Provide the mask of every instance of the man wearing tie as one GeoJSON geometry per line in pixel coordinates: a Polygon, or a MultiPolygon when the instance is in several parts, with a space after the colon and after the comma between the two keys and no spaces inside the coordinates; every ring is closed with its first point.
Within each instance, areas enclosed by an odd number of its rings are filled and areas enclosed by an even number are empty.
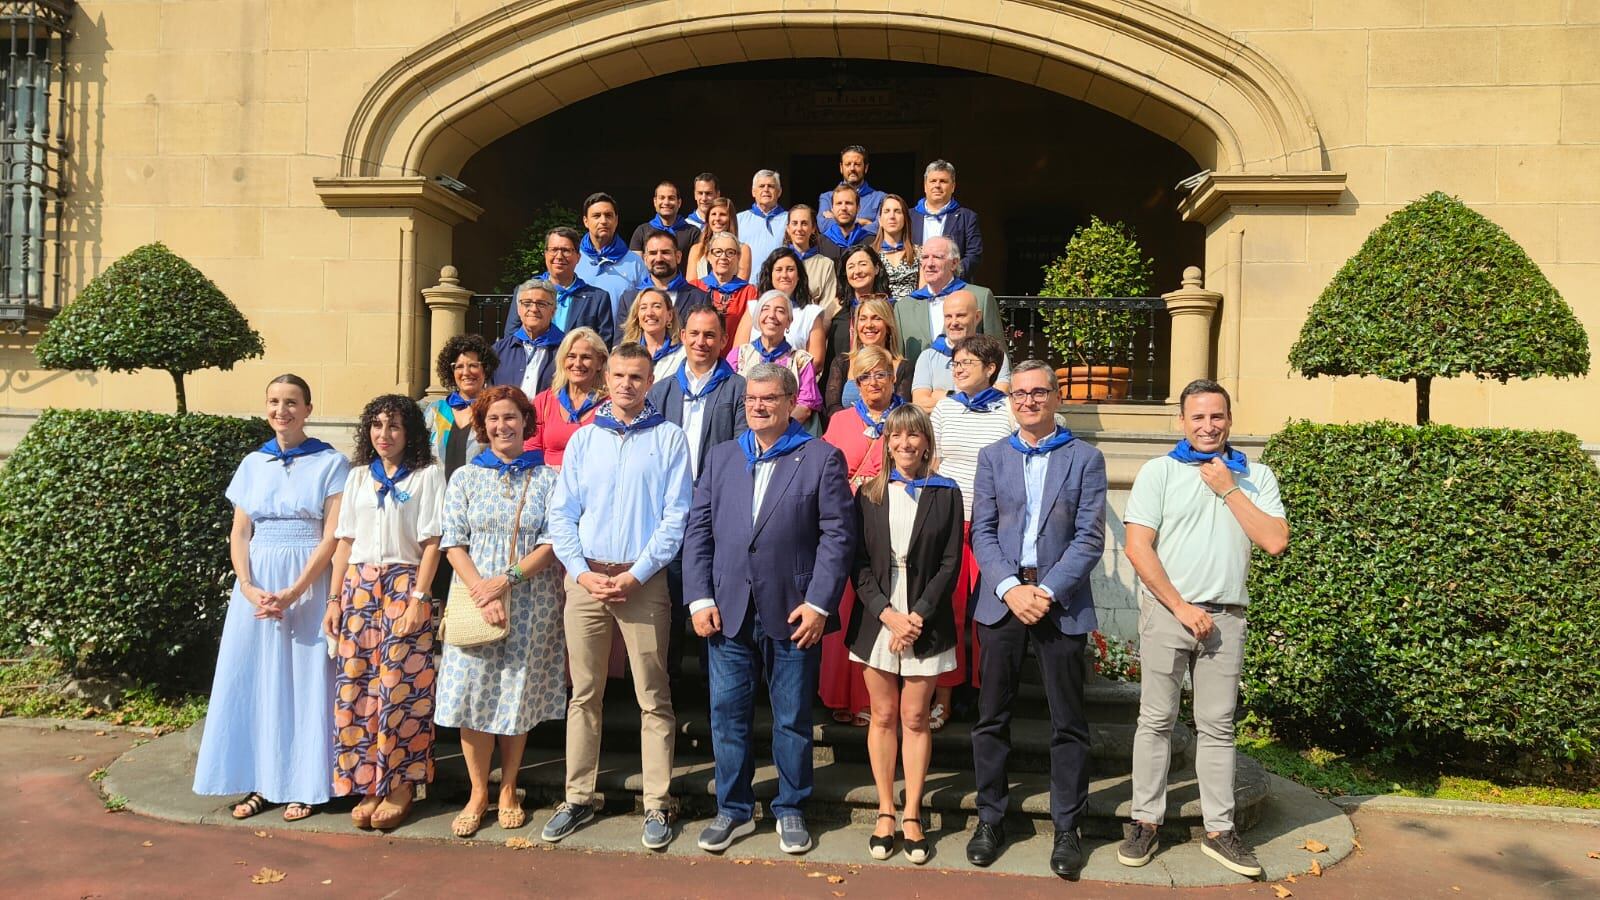
{"type": "Polygon", "coordinates": [[[772,751],[780,785],[770,808],[783,852],[802,854],[813,846],[802,812],[812,788],[812,703],[817,691],[823,633],[838,627],[837,608],[854,557],[855,514],[842,453],[825,442],[813,440],[791,416],[799,388],[794,374],[778,364],[759,363],[746,372],[745,408],[749,430],[738,439],[713,447],[704,462],[684,541],[685,594],[696,632],[709,640],[712,733],[718,813],[697,842],[704,851],[719,852],[753,830],[754,700],[756,684],[765,673],[773,718],[772,751]]]}
{"type": "Polygon", "coordinates": [[[981,576],[973,614],[982,651],[978,720],[972,730],[979,822],[966,850],[969,861],[981,867],[994,863],[1005,841],[1002,821],[1008,806],[1007,764],[1011,717],[1027,643],[1033,643],[1042,673],[1051,721],[1051,812],[1055,833],[1050,869],[1062,877],[1076,880],[1085,862],[1076,828],[1088,796],[1089,735],[1084,697],[1086,635],[1098,626],[1088,579],[1102,558],[1107,481],[1104,456],[1055,422],[1060,400],[1057,378],[1046,363],[1029,359],[1012,371],[1010,399],[1020,431],[980,451],[976,470],[971,537],[981,576]]]}

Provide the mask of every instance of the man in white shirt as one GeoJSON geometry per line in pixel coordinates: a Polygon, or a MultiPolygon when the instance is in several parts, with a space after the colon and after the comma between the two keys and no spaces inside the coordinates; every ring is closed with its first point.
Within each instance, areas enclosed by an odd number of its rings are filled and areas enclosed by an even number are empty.
{"type": "Polygon", "coordinates": [[[777,172],[769,169],[757,171],[752,180],[752,196],[754,203],[750,208],[737,214],[738,239],[750,248],[752,256],[752,271],[758,271],[771,253],[786,243],[787,210],[778,204],[782,194],[781,180],[777,172]]]}

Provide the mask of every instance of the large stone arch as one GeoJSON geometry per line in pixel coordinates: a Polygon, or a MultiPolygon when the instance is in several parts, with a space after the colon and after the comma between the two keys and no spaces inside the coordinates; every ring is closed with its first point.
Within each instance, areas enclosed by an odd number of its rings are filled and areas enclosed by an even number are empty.
{"type": "Polygon", "coordinates": [[[1178,144],[1216,173],[1275,175],[1323,171],[1322,142],[1305,101],[1284,74],[1258,51],[1208,26],[1149,0],[826,0],[520,0],[443,35],[398,61],[369,88],[348,128],[341,166],[343,178],[391,178],[454,174],[482,146],[556,109],[620,85],[688,68],[776,58],[842,57],[935,63],[1010,78],[1082,100],[1124,117],[1178,144]]]}

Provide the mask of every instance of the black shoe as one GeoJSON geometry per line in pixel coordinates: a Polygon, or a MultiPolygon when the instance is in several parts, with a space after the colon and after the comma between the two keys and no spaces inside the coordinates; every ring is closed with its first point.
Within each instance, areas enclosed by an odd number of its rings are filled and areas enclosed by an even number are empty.
{"type": "MultiPolygon", "coordinates": [[[[893,854],[895,842],[895,834],[891,831],[890,835],[882,836],[874,835],[869,838],[869,853],[872,858],[880,861],[889,859],[893,854]]],[[[878,820],[888,818],[892,822],[896,817],[894,813],[879,813],[878,820]]]]}
{"type": "Polygon", "coordinates": [[[1253,853],[1241,840],[1236,830],[1222,831],[1216,837],[1204,836],[1201,842],[1201,851],[1234,872],[1249,878],[1262,877],[1263,870],[1253,853]]]}
{"type": "Polygon", "coordinates": [[[1050,858],[1050,866],[1052,871],[1059,876],[1074,881],[1078,879],[1084,866],[1084,859],[1076,829],[1070,829],[1066,831],[1059,831],[1055,834],[1053,851],[1050,858]]]}
{"type": "Polygon", "coordinates": [[[966,848],[966,856],[971,864],[985,868],[995,862],[1005,841],[1003,825],[979,822],[966,848]]]}

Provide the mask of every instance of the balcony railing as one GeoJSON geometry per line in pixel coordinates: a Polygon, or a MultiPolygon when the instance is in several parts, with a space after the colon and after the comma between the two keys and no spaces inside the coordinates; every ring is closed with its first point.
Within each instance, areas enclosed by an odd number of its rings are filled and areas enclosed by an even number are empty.
{"type": "MultiPolygon", "coordinates": [[[[1155,404],[1173,402],[1185,383],[1211,374],[1211,322],[1223,297],[1203,287],[1199,268],[1186,268],[1181,288],[1156,298],[1080,298],[998,297],[1010,360],[1040,359],[1057,368],[1068,401],[1155,404]],[[1101,325],[1051,340],[1052,322],[1071,316],[1088,317],[1101,325]]],[[[431,312],[432,346],[436,356],[450,336],[474,332],[491,341],[499,339],[513,298],[506,294],[475,294],[460,285],[455,268],[444,267],[439,284],[423,291],[431,312]]],[[[446,393],[437,385],[430,385],[429,394],[446,393]]]]}

